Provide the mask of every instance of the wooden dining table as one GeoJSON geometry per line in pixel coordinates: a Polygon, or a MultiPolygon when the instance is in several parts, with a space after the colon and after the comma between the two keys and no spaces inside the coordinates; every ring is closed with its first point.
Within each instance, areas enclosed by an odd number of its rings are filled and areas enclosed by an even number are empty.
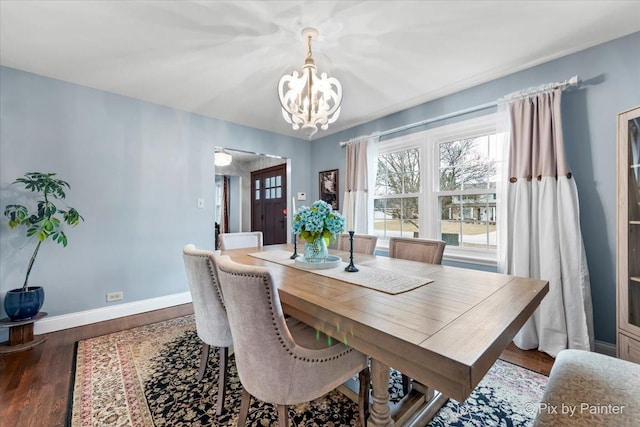
{"type": "MultiPolygon", "coordinates": [[[[468,269],[429,264],[381,256],[354,254],[354,264],[366,269],[429,278],[431,282],[406,292],[391,294],[318,274],[312,271],[262,259],[255,256],[258,251],[293,251],[293,245],[274,245],[270,246],[223,251],[221,255],[228,255],[238,263],[268,266],[277,287],[284,312],[369,356],[371,360],[372,395],[368,423],[370,427],[424,424],[427,419],[433,416],[449,397],[461,402],[465,400],[495,362],[516,333],[533,313],[549,290],[547,281],[468,269]],[[429,397],[416,408],[415,401],[394,408],[390,407],[388,388],[391,366],[434,392],[424,394],[429,397]]],[[[349,262],[349,252],[330,250],[331,254],[340,256],[344,262],[349,262]]]]}

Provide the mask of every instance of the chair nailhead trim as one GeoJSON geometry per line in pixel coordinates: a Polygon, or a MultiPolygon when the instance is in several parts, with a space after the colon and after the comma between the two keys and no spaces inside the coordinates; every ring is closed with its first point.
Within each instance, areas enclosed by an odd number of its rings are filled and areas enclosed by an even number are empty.
{"type": "Polygon", "coordinates": [[[216,278],[215,272],[215,267],[212,262],[208,255],[201,255],[203,254],[193,255],[189,254],[189,256],[194,256],[202,258],[206,258],[211,278],[214,284],[216,292],[218,299],[224,308],[226,309],[222,295],[220,290],[220,286],[216,278]]]}
{"type": "Polygon", "coordinates": [[[243,274],[226,271],[222,268],[219,268],[224,272],[233,276],[253,278],[262,278],[269,301],[269,307],[272,314],[272,324],[280,342],[285,350],[295,359],[298,359],[304,362],[315,363],[323,363],[337,359],[353,351],[350,347],[337,355],[326,358],[311,358],[299,356],[291,349],[283,339],[277,326],[275,315],[274,317],[273,303],[269,289],[267,278],[265,275],[257,274],[243,274]]]}

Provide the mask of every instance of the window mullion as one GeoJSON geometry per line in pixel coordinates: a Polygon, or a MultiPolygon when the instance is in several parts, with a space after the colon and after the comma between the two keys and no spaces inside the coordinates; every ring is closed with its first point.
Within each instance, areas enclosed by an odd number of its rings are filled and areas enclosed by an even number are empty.
{"type": "Polygon", "coordinates": [[[425,162],[425,169],[428,165],[429,169],[424,171],[424,175],[425,195],[423,205],[425,214],[425,237],[437,239],[442,238],[439,235],[439,202],[437,196],[434,196],[438,183],[439,167],[439,157],[437,154],[437,143],[431,139],[425,138],[424,144],[425,162]]]}
{"type": "Polygon", "coordinates": [[[479,189],[456,190],[442,191],[435,191],[434,193],[438,196],[458,196],[475,195],[494,194],[496,190],[485,188],[481,188],[479,189]]]}
{"type": "Polygon", "coordinates": [[[374,196],[374,199],[388,199],[409,198],[413,198],[420,197],[422,193],[408,193],[404,194],[398,194],[378,195],[374,196]]]}

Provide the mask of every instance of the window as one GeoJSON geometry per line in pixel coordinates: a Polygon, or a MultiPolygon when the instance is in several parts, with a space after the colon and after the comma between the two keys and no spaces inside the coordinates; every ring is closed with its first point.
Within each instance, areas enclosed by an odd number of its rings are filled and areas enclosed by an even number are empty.
{"type": "Polygon", "coordinates": [[[437,193],[440,216],[439,234],[448,246],[454,246],[496,250],[496,187],[497,137],[494,133],[445,141],[437,143],[439,167],[437,193]]]}
{"type": "Polygon", "coordinates": [[[496,228],[497,205],[496,187],[501,149],[495,129],[495,115],[490,115],[380,142],[374,195],[373,224],[373,233],[378,236],[380,246],[384,247],[392,236],[436,238],[444,240],[447,244],[445,258],[494,265],[497,245],[496,228]]]}
{"type": "Polygon", "coordinates": [[[420,150],[416,148],[410,148],[379,155],[374,200],[374,233],[385,240],[392,236],[419,236],[419,230],[420,163],[420,150]]]}
{"type": "MultiPolygon", "coordinates": [[[[281,176],[277,175],[265,179],[265,199],[278,199],[282,198],[282,183],[281,176]]],[[[260,199],[259,198],[259,188],[260,181],[256,179],[256,200],[260,199]]]]}

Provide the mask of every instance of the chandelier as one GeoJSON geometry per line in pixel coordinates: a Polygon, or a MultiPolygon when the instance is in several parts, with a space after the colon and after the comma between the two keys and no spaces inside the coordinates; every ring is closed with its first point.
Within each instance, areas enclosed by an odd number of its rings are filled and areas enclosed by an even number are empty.
{"type": "Polygon", "coordinates": [[[220,150],[215,152],[215,158],[214,162],[215,166],[227,166],[231,164],[232,160],[232,156],[224,150],[220,150]]]}
{"type": "Polygon", "coordinates": [[[279,80],[278,93],[284,119],[296,130],[301,129],[309,139],[317,132],[317,125],[323,130],[328,130],[328,125],[336,121],[340,113],[340,107],[342,99],[342,86],[335,77],[328,77],[326,73],[321,73],[319,77],[312,55],[311,45],[313,39],[318,37],[318,31],[313,28],[306,28],[302,30],[302,35],[307,42],[308,50],[301,74],[295,71],[290,75],[285,75],[279,80]]]}

